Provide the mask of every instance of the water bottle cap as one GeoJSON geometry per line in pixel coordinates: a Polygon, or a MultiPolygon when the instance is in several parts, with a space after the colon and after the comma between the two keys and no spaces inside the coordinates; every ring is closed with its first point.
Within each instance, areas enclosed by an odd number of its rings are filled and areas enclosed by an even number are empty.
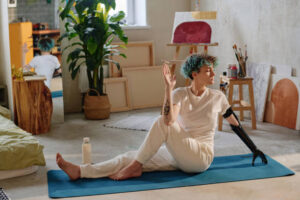
{"type": "Polygon", "coordinates": [[[89,143],[90,139],[89,137],[84,137],[83,140],[84,143],[89,143]]]}

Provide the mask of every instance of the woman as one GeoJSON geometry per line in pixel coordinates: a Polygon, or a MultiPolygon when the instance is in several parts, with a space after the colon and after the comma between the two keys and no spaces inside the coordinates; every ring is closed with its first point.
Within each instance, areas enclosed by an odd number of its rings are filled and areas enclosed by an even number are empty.
{"type": "Polygon", "coordinates": [[[119,156],[111,160],[93,165],[75,165],[64,160],[60,154],[57,154],[57,165],[68,174],[71,180],[75,180],[79,178],[95,178],[108,176],[110,178],[116,180],[121,180],[141,176],[143,171],[166,170],[170,170],[179,169],[189,173],[202,172],[208,169],[214,158],[214,135],[219,112],[227,119],[233,129],[253,153],[253,163],[257,156],[261,157],[263,162],[268,163],[263,153],[259,151],[243,129],[233,112],[224,94],[219,91],[206,87],[214,83],[214,67],[216,64],[216,57],[205,55],[194,54],[187,58],[181,69],[182,74],[187,78],[191,78],[191,86],[174,89],[176,82],[175,76],[171,76],[168,65],[164,64],[163,71],[165,86],[165,96],[163,114],[153,125],[140,148],[137,152],[129,152],[119,156]]]}

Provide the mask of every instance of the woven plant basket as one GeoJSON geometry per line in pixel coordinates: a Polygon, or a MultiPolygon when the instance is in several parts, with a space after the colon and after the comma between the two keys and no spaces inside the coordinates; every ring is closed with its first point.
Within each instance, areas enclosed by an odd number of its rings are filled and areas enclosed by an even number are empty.
{"type": "Polygon", "coordinates": [[[89,89],[84,99],[84,109],[85,117],[92,120],[105,119],[109,118],[110,114],[110,110],[111,106],[109,102],[108,96],[106,95],[101,96],[97,90],[93,89],[89,89]],[[97,93],[97,96],[92,96],[91,97],[90,92],[93,91],[97,93]]]}

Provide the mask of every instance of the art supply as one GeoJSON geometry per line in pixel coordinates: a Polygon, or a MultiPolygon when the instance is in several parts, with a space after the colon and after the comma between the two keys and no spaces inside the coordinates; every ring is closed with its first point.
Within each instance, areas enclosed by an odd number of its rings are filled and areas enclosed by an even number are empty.
{"type": "Polygon", "coordinates": [[[242,60],[243,58],[243,57],[241,48],[239,48],[239,56],[242,60]]]}
{"type": "Polygon", "coordinates": [[[237,45],[235,44],[234,43],[233,47],[235,54],[236,57],[239,64],[239,71],[238,75],[241,79],[242,78],[246,77],[246,62],[248,58],[247,55],[247,45],[245,45],[245,54],[243,57],[242,50],[240,47],[238,52],[237,45]]]}
{"type": "Polygon", "coordinates": [[[221,91],[225,94],[226,94],[226,91],[228,87],[229,82],[229,78],[227,76],[227,72],[223,72],[223,73],[220,77],[220,84],[219,86],[221,91]]]}
{"type": "Polygon", "coordinates": [[[237,79],[237,69],[236,64],[229,64],[228,71],[228,77],[232,79],[237,79]]]}
{"type": "Polygon", "coordinates": [[[247,53],[247,45],[245,45],[245,62],[246,62],[248,58],[247,53]]]}
{"type": "Polygon", "coordinates": [[[90,164],[91,162],[91,148],[90,139],[89,137],[85,137],[83,138],[82,151],[82,163],[85,164],[90,164]]]}

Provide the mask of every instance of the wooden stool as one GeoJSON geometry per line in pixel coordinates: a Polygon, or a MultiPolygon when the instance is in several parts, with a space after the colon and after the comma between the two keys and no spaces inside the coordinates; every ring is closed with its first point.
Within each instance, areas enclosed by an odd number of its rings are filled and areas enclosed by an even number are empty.
{"type": "MultiPolygon", "coordinates": [[[[229,84],[229,90],[228,99],[229,103],[232,107],[232,108],[235,112],[235,110],[240,111],[240,120],[243,121],[244,119],[244,111],[249,110],[251,111],[252,129],[256,129],[256,124],[255,107],[254,100],[253,87],[253,83],[252,85],[253,78],[251,77],[246,77],[248,78],[234,79],[230,79],[229,84]],[[247,102],[243,100],[243,85],[248,85],[249,92],[250,104],[247,102]],[[238,85],[239,87],[239,100],[237,101],[233,101],[233,93],[234,85],[238,85]],[[234,104],[238,104],[240,106],[234,106],[234,104]]],[[[223,116],[220,113],[219,118],[218,131],[222,131],[223,116]]]]}

